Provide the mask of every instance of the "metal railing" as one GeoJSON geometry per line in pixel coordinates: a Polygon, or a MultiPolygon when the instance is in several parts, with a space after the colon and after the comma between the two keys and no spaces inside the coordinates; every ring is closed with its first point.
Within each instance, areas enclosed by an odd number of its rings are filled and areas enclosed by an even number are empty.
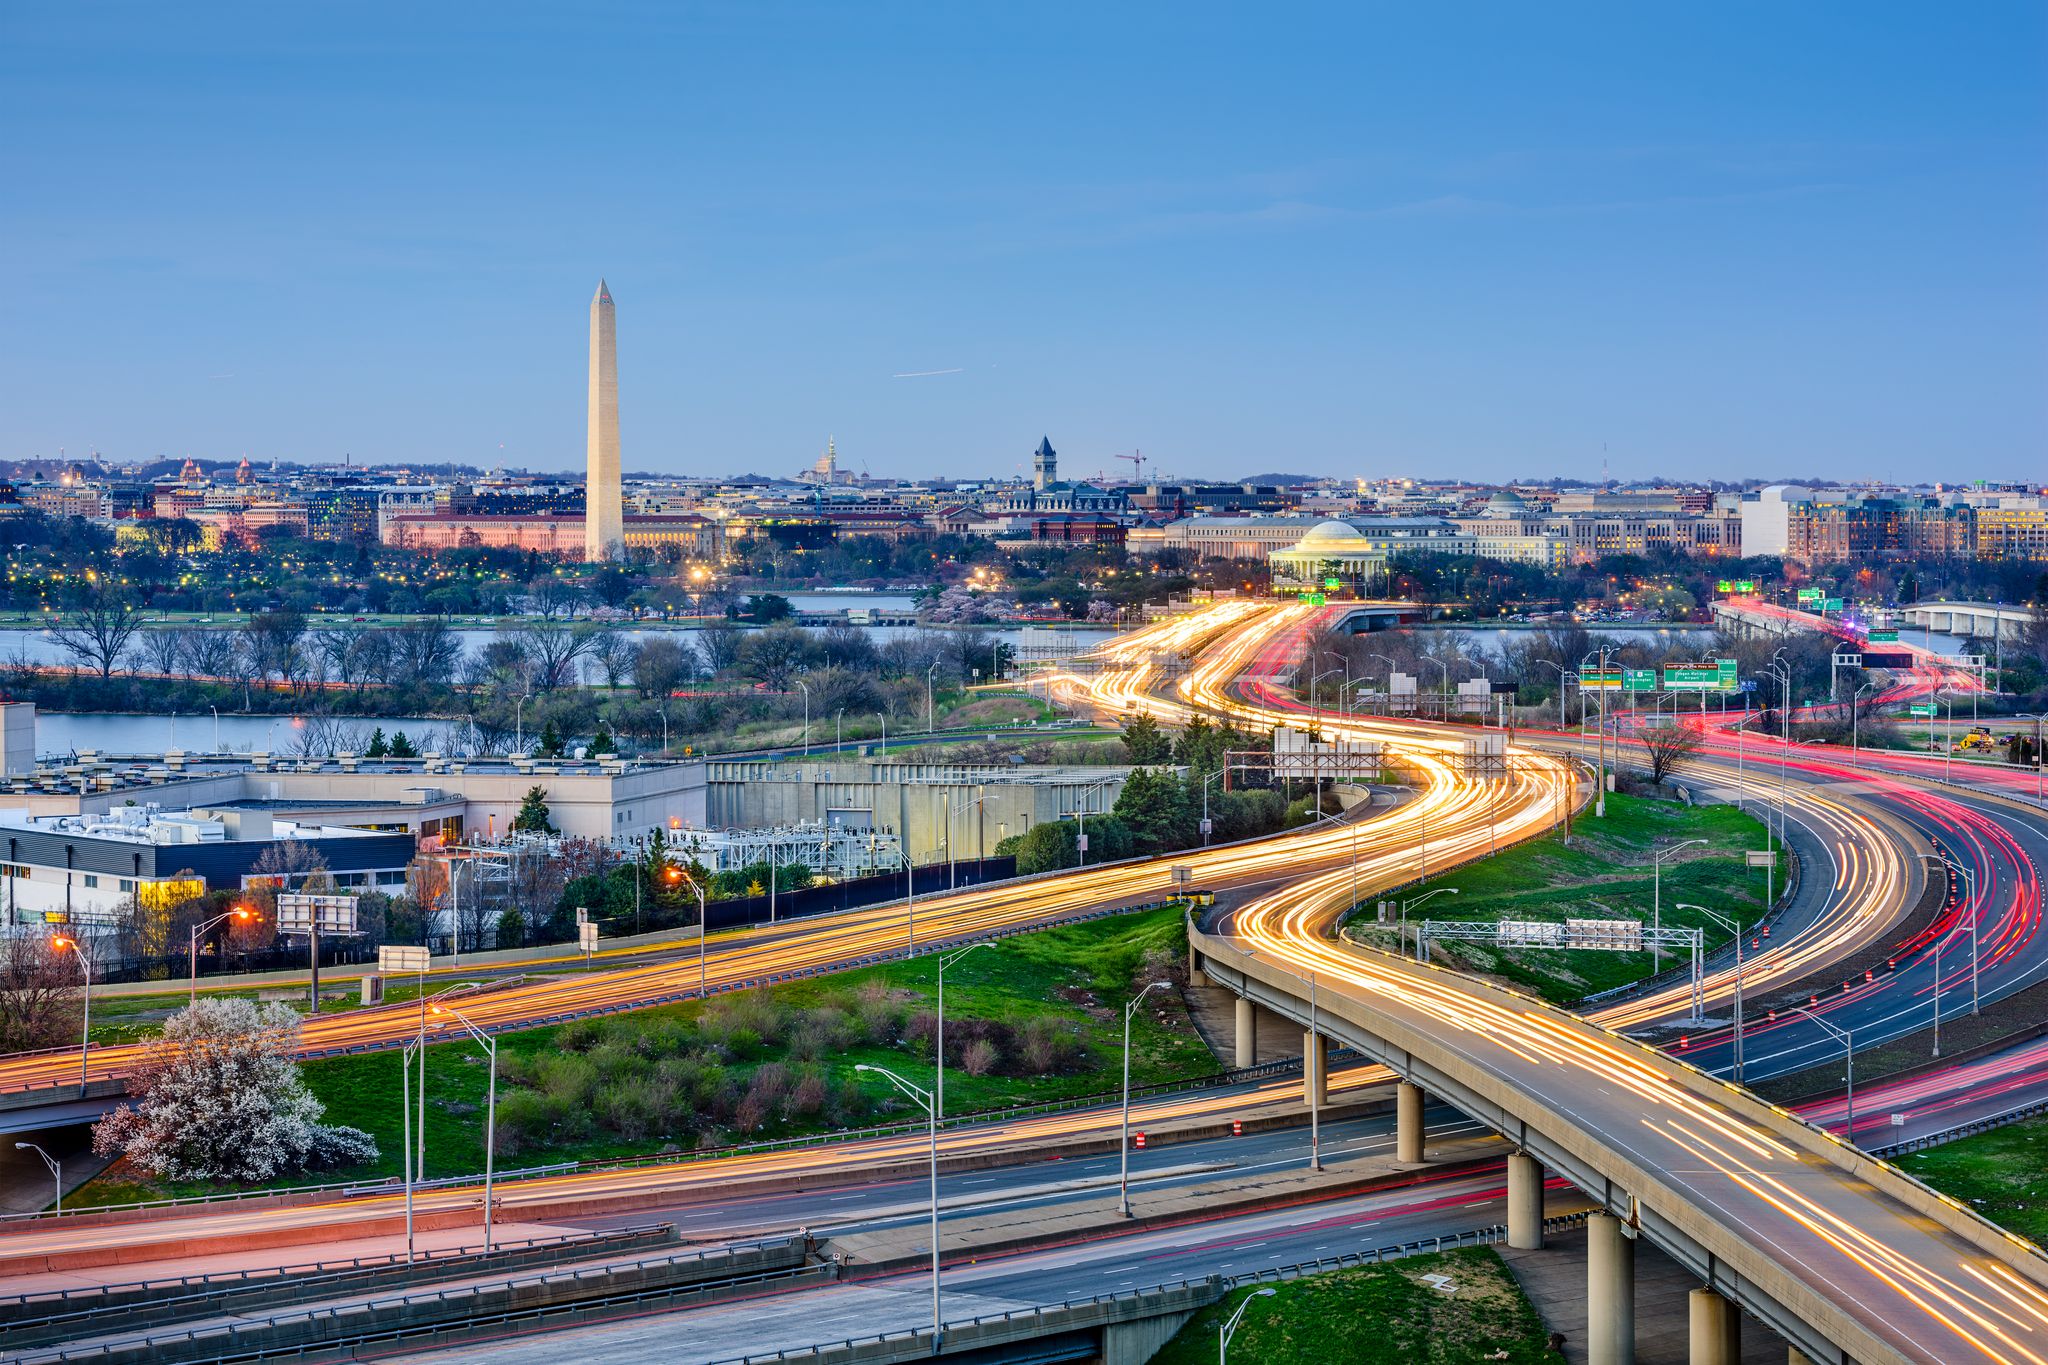
{"type": "Polygon", "coordinates": [[[1862,1149],[1871,1156],[1886,1158],[1917,1152],[1959,1139],[1984,1133],[2029,1118],[2048,1113],[2048,1100],[2040,1100],[1980,1119],[1895,1143],[1867,1146],[1862,1149]]]}

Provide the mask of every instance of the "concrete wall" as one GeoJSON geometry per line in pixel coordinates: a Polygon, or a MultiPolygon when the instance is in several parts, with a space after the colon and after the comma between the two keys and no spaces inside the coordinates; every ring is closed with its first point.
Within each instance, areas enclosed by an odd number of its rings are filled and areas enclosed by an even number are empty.
{"type": "Polygon", "coordinates": [[[947,857],[949,822],[956,855],[963,858],[992,854],[999,841],[1049,820],[1071,818],[1074,812],[1107,813],[1115,803],[1128,769],[1108,768],[1060,778],[985,780],[920,780],[914,765],[873,764],[854,758],[840,763],[713,765],[706,791],[704,825],[714,828],[758,828],[824,820],[901,835],[907,857],[920,864],[947,857]]]}

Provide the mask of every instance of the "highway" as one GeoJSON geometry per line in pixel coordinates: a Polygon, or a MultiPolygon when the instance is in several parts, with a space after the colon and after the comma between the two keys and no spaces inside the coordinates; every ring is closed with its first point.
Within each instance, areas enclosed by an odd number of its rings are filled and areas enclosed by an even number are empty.
{"type": "MultiPolygon", "coordinates": [[[[1195,874],[1203,882],[1221,885],[1228,876],[1245,876],[1244,859],[1258,860],[1248,880],[1288,881],[1293,884],[1261,899],[1243,919],[1245,936],[1263,953],[1300,968],[1311,963],[1318,975],[1335,970],[1317,954],[1336,953],[1347,961],[1355,956],[1319,942],[1300,915],[1301,907],[1313,905],[1315,915],[1337,914],[1350,905],[1354,883],[1362,895],[1413,877],[1420,871],[1418,850],[1426,836],[1432,867],[1440,867],[1547,826],[1565,799],[1564,774],[1555,761],[1536,756],[1505,786],[1510,794],[1498,802],[1474,796],[1457,771],[1455,756],[1463,735],[1433,735],[1416,727],[1356,721],[1360,736],[1398,734],[1422,780],[1419,798],[1356,826],[1326,826],[1265,843],[1284,846],[1278,850],[1255,844],[1176,860],[1222,859],[1228,868],[1210,862],[1195,874]],[[1276,907],[1295,907],[1283,915],[1276,907]],[[1313,862],[1300,855],[1312,851],[1313,862]]],[[[1815,821],[1833,820],[1835,836],[1848,840],[1840,847],[1857,850],[1837,867],[1837,892],[1830,904],[1848,904],[1856,888],[1891,886],[1889,906],[1874,898],[1859,909],[1842,909],[1821,917],[1832,924],[1818,926],[1819,935],[1833,938],[1837,953],[1879,938],[1899,910],[1898,864],[1886,868],[1875,855],[1896,842],[1889,833],[1843,803],[1816,796],[1810,813],[1815,821]]],[[[1226,715],[1259,710],[1228,692],[1231,680],[1253,669],[1259,654],[1273,649],[1275,630],[1261,628],[1253,613],[1204,628],[1176,623],[1193,663],[1175,689],[1182,698],[1192,694],[1226,715]]],[[[1066,883],[1110,883],[1143,871],[1143,865],[1048,879],[1044,883],[931,899],[919,905],[920,922],[944,927],[925,931],[935,936],[978,914],[999,925],[1017,922],[984,903],[998,896],[1036,889],[1067,890],[1066,883]],[[971,910],[962,903],[984,902],[971,910]]],[[[1152,694],[1158,678],[1132,683],[1128,674],[1149,669],[1149,662],[1101,674],[1092,684],[1112,694],[1125,688],[1121,701],[1148,709],[1186,707],[1186,701],[1166,701],[1152,694]]],[[[763,1158],[740,1173],[773,1173],[778,1169],[801,1169],[803,1164],[843,1158],[857,1164],[890,1159],[889,1139],[880,1146],[857,1150],[854,1144],[834,1144],[831,1154],[813,1151],[795,1166],[776,1167],[775,1161],[790,1158],[763,1158]]],[[[888,910],[833,917],[830,923],[860,919],[869,922],[841,941],[840,952],[878,929],[891,944],[902,945],[895,935],[908,929],[900,906],[888,910]]],[[[622,1188],[646,1189],[646,1181],[676,1179],[682,1186],[701,1179],[715,1163],[691,1163],[698,1168],[690,1174],[690,1166],[639,1168],[629,1173],[604,1173],[622,1188]]],[[[592,974],[615,978],[665,972],[687,975],[689,987],[696,986],[693,961],[619,973],[592,974]]],[[[1462,1018],[1447,1001],[1424,993],[1438,1025],[1462,1018]]],[[[766,951],[771,960],[784,961],[786,945],[749,942],[733,945],[743,951],[766,951]]],[[[807,937],[829,922],[816,920],[784,930],[777,937],[807,937]]],[[[1059,1121],[1076,1125],[1072,1132],[1104,1120],[1098,1115],[1063,1115],[1059,1121]]],[[[1775,967],[1759,962],[1758,972],[1778,971],[1787,979],[1804,965],[1789,960],[1775,967]]],[[[738,958],[723,965],[726,975],[709,981],[747,979],[738,958]]],[[[305,1210],[249,1211],[229,1217],[304,1216],[305,1210]]],[[[62,1231],[72,1235],[120,1234],[117,1226],[90,1229],[82,1225],[62,1231]]],[[[1344,1078],[1351,1085],[1370,1080],[1373,1068],[1360,1068],[1344,1078]]],[[[409,1033],[415,1016],[403,1009],[379,1013],[402,1016],[401,1033],[409,1033]]],[[[971,1131],[948,1134],[948,1144],[984,1140],[971,1131]]],[[[1781,945],[1787,956],[1811,949],[1812,934],[1801,934],[1802,948],[1781,945]]],[[[1612,1058],[1601,1057],[1595,1071],[1606,1077],[1618,1069],[1612,1058]]],[[[1353,984],[1364,994],[1374,994],[1370,973],[1353,984]]],[[[715,940],[709,963],[718,965],[725,945],[715,940]]],[[[474,1193],[448,1192],[429,1198],[474,1199],[474,1193]]],[[[1687,1130],[1684,1137],[1702,1145],[1708,1141],[1699,1132],[1687,1130]]],[[[1009,1139],[1034,1140],[1031,1133],[1013,1129],[1009,1139]]],[[[1685,1158],[1697,1165],[1702,1149],[1696,1144],[1685,1158]]],[[[1686,1110],[1677,1117],[1697,1124],[1700,1115],[1686,1110]]],[[[1753,1155],[1736,1140],[1736,1158],[1753,1155]]],[[[481,1001],[515,994],[509,991],[477,998],[481,1001]]],[[[1729,1135],[1716,1129],[1711,1136],[1726,1143],[1729,1135]]],[[[1575,1066],[1591,1066],[1586,1056],[1575,1057],[1575,1066]]],[[[1939,1293],[1954,1294],[1954,1285],[1944,1283],[1939,1293]]],[[[645,990],[645,981],[626,986],[627,990],[645,990]]],[[[1468,1016],[1453,1027],[1475,1027],[1468,1016]]],[[[1324,716],[1325,730],[1337,728],[1332,718],[1324,716]]],[[[1124,637],[1115,644],[1129,646],[1137,637],[1124,637]]],[[[2027,955],[2016,948],[2009,956],[2014,961],[2027,955]]],[[[719,1178],[734,1179],[733,1169],[724,1169],[719,1178]]],[[[55,1229],[38,1229],[36,1242],[55,1229]]],[[[506,1198],[516,1199],[515,1187],[507,1186],[506,1198]]],[[[1376,955],[1367,956],[1372,968],[1380,967],[1376,955]]],[[[2024,1353],[2006,1358],[2040,1358],[2024,1353]]],[[[1394,963],[1396,971],[1415,971],[1394,963]]],[[[1401,989],[1414,994],[1413,982],[1401,989]]],[[[1420,973],[1432,981],[1440,974],[1420,973]]],[[[1635,1119],[1642,1118],[1639,1101],[1635,1119]]]]}

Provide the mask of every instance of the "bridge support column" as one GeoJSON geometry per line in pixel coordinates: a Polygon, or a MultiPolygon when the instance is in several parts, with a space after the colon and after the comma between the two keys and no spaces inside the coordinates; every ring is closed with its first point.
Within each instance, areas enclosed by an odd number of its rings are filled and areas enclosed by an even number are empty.
{"type": "Polygon", "coordinates": [[[1312,1031],[1305,1031],[1303,1055],[1304,1063],[1304,1104],[1313,1108],[1327,1106],[1327,1071],[1329,1039],[1312,1031]]]}
{"type": "Polygon", "coordinates": [[[1235,1002],[1234,1025],[1235,1065],[1240,1069],[1255,1065],[1257,1061],[1257,1039],[1256,1006],[1250,999],[1240,996],[1235,1002]]]}
{"type": "Polygon", "coordinates": [[[1544,1246],[1544,1173],[1540,1161],[1526,1154],[1518,1153],[1508,1157],[1508,1244],[1511,1248],[1533,1250],[1544,1246]]]}
{"type": "Polygon", "coordinates": [[[1621,1220],[1609,1214],[1595,1213],[1588,1219],[1588,1365],[1635,1365],[1634,1264],[1634,1241],[1624,1236],[1621,1220]]]}
{"type": "Polygon", "coordinates": [[[1741,1365],[1741,1315],[1737,1305],[1714,1290],[1703,1288],[1689,1292],[1689,1365],[1741,1365]]]}
{"type": "Polygon", "coordinates": [[[1425,1134],[1423,1112],[1426,1096],[1421,1087],[1402,1080],[1397,1087],[1397,1162],[1419,1165],[1425,1160],[1424,1149],[1425,1134]]]}
{"type": "Polygon", "coordinates": [[[1209,977],[1203,969],[1203,960],[1200,955],[1190,953],[1189,986],[1193,988],[1207,987],[1212,984],[1209,977]]]}

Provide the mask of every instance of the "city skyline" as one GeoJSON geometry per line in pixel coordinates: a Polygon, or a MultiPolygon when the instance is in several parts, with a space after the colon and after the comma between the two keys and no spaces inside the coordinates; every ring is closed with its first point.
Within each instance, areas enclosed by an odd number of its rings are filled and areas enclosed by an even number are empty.
{"type": "Polygon", "coordinates": [[[823,11],[614,10],[588,29],[517,9],[486,34],[450,20],[214,11],[191,27],[138,9],[117,24],[69,11],[15,7],[0,19],[9,121],[39,132],[0,152],[22,208],[0,226],[0,279],[15,305],[0,336],[0,456],[188,456],[578,467],[580,358],[564,322],[595,274],[631,281],[635,469],[685,475],[800,468],[833,433],[845,467],[898,476],[1029,474],[1027,432],[1056,429],[1076,470],[1141,449],[1157,474],[1209,479],[1262,470],[1379,476],[1656,476],[2027,477],[2039,468],[2048,420],[2036,381],[2044,363],[2039,13],[2014,4],[1960,18],[1837,8],[1776,17],[1768,60],[1742,16],[1595,10],[1564,23],[1500,9],[1472,28],[1413,14],[1305,11],[1319,44],[1234,16],[919,16],[880,22],[823,11]],[[605,215],[567,214],[586,194],[604,195],[605,215]]]}

